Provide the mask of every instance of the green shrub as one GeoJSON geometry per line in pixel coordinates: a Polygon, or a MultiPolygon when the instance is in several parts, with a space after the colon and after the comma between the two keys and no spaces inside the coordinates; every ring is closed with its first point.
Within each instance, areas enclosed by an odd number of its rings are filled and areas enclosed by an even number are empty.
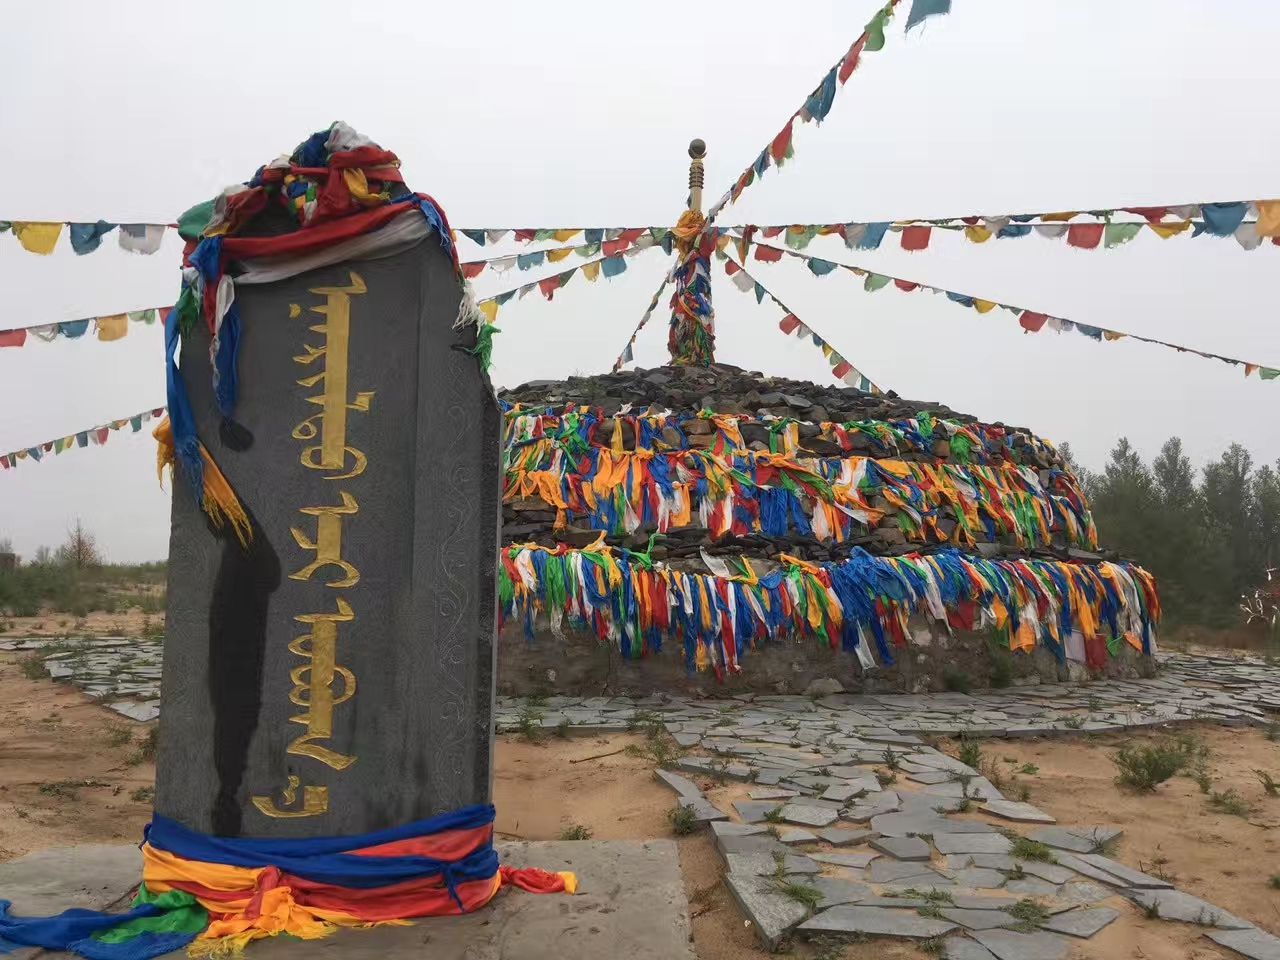
{"type": "Polygon", "coordinates": [[[945,690],[949,692],[969,693],[971,688],[971,681],[968,675],[962,671],[952,667],[947,667],[943,673],[943,685],[945,690]]]}
{"type": "Polygon", "coordinates": [[[1112,758],[1119,771],[1115,781],[1120,785],[1139,791],[1152,791],[1161,783],[1169,779],[1189,765],[1192,759],[1186,750],[1175,743],[1150,746],[1124,746],[1112,758]]]}

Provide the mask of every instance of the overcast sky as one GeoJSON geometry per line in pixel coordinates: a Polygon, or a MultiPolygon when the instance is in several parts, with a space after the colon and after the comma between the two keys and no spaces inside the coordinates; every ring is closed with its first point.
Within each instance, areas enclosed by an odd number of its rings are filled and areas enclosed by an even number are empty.
{"type": "MultiPolygon", "coordinates": [[[[315,0],[285,17],[262,18],[262,4],[225,0],[215,12],[158,0],[119,5],[51,0],[7,8],[0,103],[8,147],[0,157],[0,219],[166,221],[339,118],[399,153],[409,185],[436,196],[456,227],[670,225],[684,204],[688,140],[706,139],[708,204],[738,176],[864,26],[878,2],[533,2],[349,4],[315,0]]],[[[1274,120],[1280,4],[1245,1],[1141,0],[955,0],[954,13],[904,37],[901,15],[882,52],[867,55],[822,127],[797,126],[795,160],[751,187],[720,223],[835,222],[1280,197],[1280,128],[1274,120]]],[[[1170,434],[1180,434],[1198,465],[1238,440],[1267,462],[1280,457],[1279,382],[1245,381],[1241,369],[1134,343],[1097,344],[1077,334],[1027,336],[1000,310],[983,316],[927,294],[864,293],[859,280],[841,271],[817,280],[798,261],[751,266],[760,280],[874,380],[901,393],[1070,442],[1086,465],[1099,467],[1120,435],[1150,458],[1170,434]]],[[[1280,366],[1280,248],[1244,252],[1233,240],[1143,235],[1121,249],[1084,252],[1038,236],[973,245],[955,235],[935,237],[928,252],[848,253],[837,240],[816,240],[810,252],[991,299],[1280,366]]],[[[23,555],[58,541],[79,515],[115,560],[159,559],[167,553],[168,501],[155,482],[153,440],[116,433],[104,447],[76,450],[0,473],[0,530],[23,555]]],[[[34,444],[165,402],[161,332],[135,325],[123,342],[59,341],[0,351],[0,452],[34,444]]],[[[669,265],[660,251],[648,251],[614,281],[576,282],[547,305],[535,297],[503,308],[494,372],[499,385],[608,369],[669,265]]],[[[172,303],[178,287],[178,239],[150,257],[121,253],[112,234],[99,252],[77,259],[64,236],[55,255],[41,259],[0,236],[0,329],[172,303]]],[[[767,372],[830,382],[829,367],[815,348],[777,331],[778,312],[716,277],[718,359],[767,372]]],[[[646,367],[665,361],[666,316],[657,316],[639,339],[635,359],[646,367]]],[[[533,272],[481,279],[482,295],[540,276],[533,272]]]]}

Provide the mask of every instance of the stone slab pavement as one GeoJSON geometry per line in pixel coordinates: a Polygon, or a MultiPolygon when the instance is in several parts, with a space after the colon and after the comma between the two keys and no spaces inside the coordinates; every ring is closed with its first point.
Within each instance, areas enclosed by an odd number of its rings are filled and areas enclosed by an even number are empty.
{"type": "MultiPolygon", "coordinates": [[[[265,960],[307,957],[340,960],[377,960],[428,956],[435,960],[688,960],[694,960],[688,912],[675,842],[670,840],[616,841],[563,841],[495,844],[504,865],[576,871],[580,882],[578,895],[536,895],[517,890],[502,891],[491,906],[468,916],[417,920],[412,926],[339,931],[328,938],[307,943],[278,939],[255,942],[250,953],[265,960]]],[[[16,915],[47,915],[72,907],[125,911],[141,874],[141,855],[135,846],[95,845],[45,850],[0,865],[0,899],[11,899],[16,915]]],[[[24,948],[8,956],[7,960],[70,958],[67,954],[24,948]]],[[[167,956],[183,959],[185,950],[167,956]]]]}

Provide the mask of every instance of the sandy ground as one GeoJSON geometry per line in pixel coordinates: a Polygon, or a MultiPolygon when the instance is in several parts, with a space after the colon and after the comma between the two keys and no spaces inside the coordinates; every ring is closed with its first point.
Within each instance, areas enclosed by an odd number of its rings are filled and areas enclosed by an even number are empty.
{"type": "MultiPolygon", "coordinates": [[[[1196,731],[1208,747],[1215,791],[1234,787],[1254,809],[1247,819],[1213,812],[1193,780],[1177,776],[1152,794],[1135,795],[1116,788],[1110,755],[1123,739],[1110,736],[1067,740],[983,741],[984,756],[1003,772],[1011,792],[1026,783],[1033,802],[1068,824],[1116,823],[1126,830],[1115,857],[1134,867],[1166,873],[1184,889],[1280,933],[1280,893],[1266,883],[1280,868],[1280,798],[1266,797],[1253,771],[1264,768],[1280,779],[1280,746],[1254,730],[1203,727],[1196,731]],[[1027,763],[1036,765],[1035,773],[1017,772],[1027,763]]],[[[68,686],[24,677],[18,654],[0,658],[0,861],[43,847],[89,842],[135,842],[149,817],[153,764],[137,756],[148,729],[107,711],[68,686]]],[[[499,738],[496,753],[497,830],[502,838],[553,839],[578,826],[600,839],[672,837],[668,816],[674,796],[653,777],[649,760],[625,749],[645,742],[638,734],[604,737],[549,737],[537,744],[515,737],[499,738]]],[[[700,960],[734,960],[766,957],[722,882],[723,866],[707,831],[677,839],[690,907],[695,949],[700,960]]],[[[1092,960],[1224,960],[1231,955],[1205,940],[1197,927],[1147,919],[1116,897],[1123,918],[1090,941],[1073,942],[1074,957],[1092,960]]],[[[882,940],[863,944],[790,946],[787,955],[807,960],[904,960],[926,956],[912,944],[882,940]]],[[[703,783],[706,793],[722,807],[746,793],[746,785],[703,783]]]]}
{"type": "Polygon", "coordinates": [[[135,637],[162,634],[164,629],[164,613],[144,613],[138,606],[125,611],[110,613],[95,611],[79,618],[67,613],[46,613],[32,617],[0,617],[0,637],[67,636],[92,636],[135,637]]]}
{"type": "MultiPolygon", "coordinates": [[[[1163,873],[1179,888],[1222,907],[1280,935],[1280,892],[1268,883],[1280,870],[1280,797],[1267,796],[1255,772],[1263,769],[1280,782],[1280,743],[1269,741],[1258,729],[1205,726],[1181,727],[1178,732],[1195,734],[1209,750],[1208,767],[1215,793],[1234,788],[1251,810],[1243,817],[1215,811],[1191,777],[1177,775],[1150,793],[1135,793],[1115,785],[1116,768],[1111,758],[1120,745],[1153,743],[1162,736],[1108,736],[1062,740],[982,741],[984,756],[1007,774],[1030,762],[1038,768],[1036,774],[1017,774],[1016,779],[1030,788],[1030,801],[1067,824],[1116,824],[1125,831],[1114,858],[1151,874],[1163,873]]],[[[1163,954],[1140,939],[1149,930],[1158,940],[1180,925],[1145,920],[1128,925],[1145,954],[1112,952],[1122,931],[1111,928],[1091,941],[1087,957],[1145,956],[1217,956],[1200,943],[1201,953],[1163,954]]],[[[1200,931],[1188,926],[1191,943],[1200,931]]]]}

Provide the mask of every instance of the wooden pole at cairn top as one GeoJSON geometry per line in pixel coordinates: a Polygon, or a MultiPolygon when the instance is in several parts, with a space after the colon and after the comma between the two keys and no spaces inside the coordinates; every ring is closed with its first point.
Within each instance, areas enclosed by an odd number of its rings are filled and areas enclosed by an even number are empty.
{"type": "Polygon", "coordinates": [[[689,174],[689,201],[688,206],[691,211],[701,214],[702,210],[702,192],[704,181],[704,168],[703,159],[706,153],[706,143],[700,139],[693,139],[689,145],[688,152],[691,159],[689,174]]]}
{"type": "Polygon", "coordinates": [[[675,230],[675,252],[680,261],[676,269],[672,319],[668,345],[672,365],[709,367],[714,361],[714,325],[710,299],[709,266],[703,257],[701,276],[698,269],[699,249],[703,249],[703,229],[705,221],[702,211],[702,197],[706,143],[700,139],[694,139],[687,150],[690,157],[688,208],[681,216],[675,230]]]}

